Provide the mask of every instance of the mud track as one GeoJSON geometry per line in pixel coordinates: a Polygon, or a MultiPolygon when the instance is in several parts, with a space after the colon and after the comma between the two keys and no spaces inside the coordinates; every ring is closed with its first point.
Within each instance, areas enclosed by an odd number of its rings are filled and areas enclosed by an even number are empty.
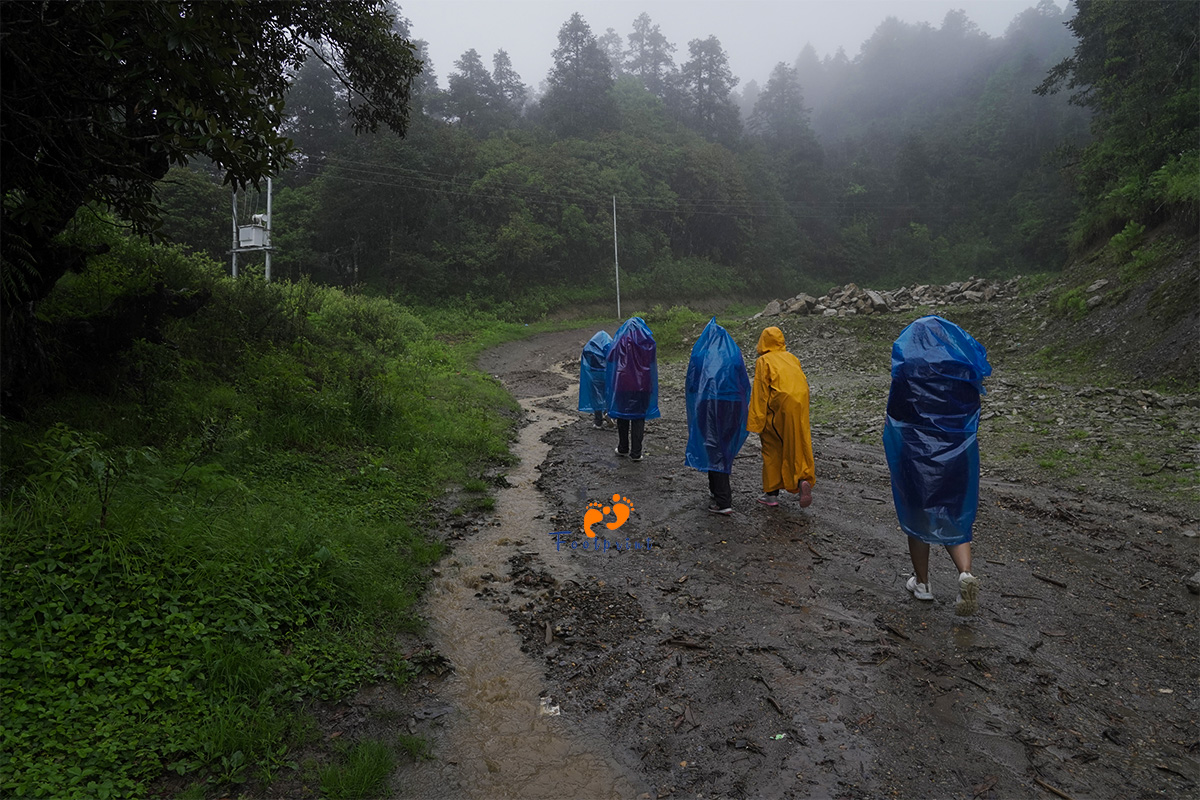
{"type": "MultiPolygon", "coordinates": [[[[975,573],[982,583],[981,611],[972,618],[954,616],[955,575],[949,558],[936,550],[930,567],[935,603],[915,601],[903,588],[911,566],[892,508],[887,469],[878,437],[856,435],[881,419],[816,427],[814,434],[818,479],[812,507],[801,510],[790,495],[774,510],[759,505],[759,456],[754,435],[747,441],[732,476],[735,514],[727,518],[707,514],[706,477],[681,463],[687,433],[683,400],[683,363],[660,364],[662,419],[647,423],[646,459],[638,464],[614,456],[615,430],[593,430],[590,418],[574,410],[578,355],[592,329],[537,336],[489,351],[479,362],[531,408],[558,413],[565,422],[541,437],[551,448],[539,467],[545,515],[527,521],[525,543],[507,555],[508,575],[496,575],[483,595],[508,617],[524,651],[543,665],[545,685],[565,724],[606,747],[642,797],[747,797],[1120,798],[1191,795],[1199,783],[1197,598],[1184,583],[1199,568],[1195,520],[1159,506],[1000,476],[985,463],[974,549],[975,573]],[[569,547],[583,541],[582,520],[588,502],[610,503],[615,494],[635,508],[626,524],[611,532],[595,526],[612,546],[599,552],[569,547]],[[616,549],[649,539],[651,549],[616,549]]],[[[870,375],[809,369],[814,396],[886,393],[886,360],[870,375]]],[[[826,335],[814,361],[854,345],[826,335]]]]}

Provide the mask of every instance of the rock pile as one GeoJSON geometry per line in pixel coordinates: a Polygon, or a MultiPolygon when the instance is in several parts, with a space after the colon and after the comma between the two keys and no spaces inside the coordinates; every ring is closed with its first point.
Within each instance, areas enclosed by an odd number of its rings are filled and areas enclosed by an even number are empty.
{"type": "Polygon", "coordinates": [[[997,298],[1015,296],[1018,277],[1002,282],[971,278],[967,280],[940,286],[923,284],[904,287],[891,291],[879,291],[863,289],[852,283],[833,288],[820,298],[803,293],[782,301],[773,300],[753,318],[776,316],[782,314],[816,315],[835,317],[908,311],[918,306],[935,306],[987,302],[997,298]]]}

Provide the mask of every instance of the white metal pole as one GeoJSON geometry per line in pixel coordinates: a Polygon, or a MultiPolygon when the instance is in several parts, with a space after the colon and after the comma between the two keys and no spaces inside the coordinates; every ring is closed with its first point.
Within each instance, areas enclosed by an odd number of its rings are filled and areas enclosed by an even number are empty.
{"type": "Polygon", "coordinates": [[[232,261],[232,277],[236,279],[238,276],[237,253],[237,249],[239,245],[239,236],[237,220],[237,192],[235,187],[232,191],[232,247],[231,251],[232,261]]]}
{"type": "Polygon", "coordinates": [[[271,243],[270,234],[271,230],[272,210],[271,200],[272,198],[272,180],[269,176],[267,179],[267,199],[266,212],[265,239],[264,243],[266,247],[265,252],[265,282],[270,282],[271,278],[271,243]]]}
{"type": "Polygon", "coordinates": [[[619,264],[617,244],[617,229],[616,206],[616,199],[614,194],[613,199],[613,232],[614,254],[614,269],[616,285],[617,316],[618,320],[622,320],[620,304],[619,273],[619,264]]]}

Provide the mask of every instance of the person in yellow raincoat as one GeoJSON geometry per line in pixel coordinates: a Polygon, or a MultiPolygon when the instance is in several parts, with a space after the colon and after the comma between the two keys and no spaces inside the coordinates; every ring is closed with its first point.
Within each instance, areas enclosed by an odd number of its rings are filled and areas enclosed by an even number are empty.
{"type": "Polygon", "coordinates": [[[757,346],[757,357],[747,421],[747,431],[759,433],[763,460],[762,479],[764,492],[758,502],[771,507],[778,506],[779,489],[799,494],[799,506],[806,507],[812,503],[811,489],[815,483],[815,467],[811,439],[809,415],[810,392],[808,382],[797,357],[787,351],[782,330],[772,326],[762,331],[757,346]]]}

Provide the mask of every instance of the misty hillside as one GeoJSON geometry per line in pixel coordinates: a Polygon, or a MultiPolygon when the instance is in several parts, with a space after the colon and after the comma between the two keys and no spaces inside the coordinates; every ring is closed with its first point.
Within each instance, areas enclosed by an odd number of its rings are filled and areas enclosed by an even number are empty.
{"type": "MultiPolygon", "coordinates": [[[[355,138],[344,122],[345,105],[330,68],[311,58],[300,71],[288,99],[287,131],[300,150],[298,165],[275,178],[275,273],[342,284],[361,283],[425,301],[456,295],[503,299],[565,289],[599,297],[612,292],[614,218],[624,294],[650,302],[674,302],[710,294],[762,295],[784,282],[799,291],[849,281],[880,283],[1059,270],[1066,257],[1075,198],[1062,149],[1086,145],[1090,113],[1061,94],[1033,93],[1052,67],[1070,54],[1075,39],[1056,6],[1048,2],[1017,17],[1004,37],[989,38],[961,14],[949,14],[940,29],[885,20],[852,62],[841,56],[818,60],[810,47],[778,65],[766,83],[739,86],[717,37],[679,46],[644,13],[620,37],[598,36],[578,14],[563,23],[553,69],[537,97],[503,50],[490,57],[471,50],[455,62],[442,91],[430,64],[414,82],[412,124],[404,140],[382,135],[355,138]]],[[[177,170],[162,187],[167,234],[224,259],[228,206],[214,187],[203,217],[192,204],[203,187],[177,170]]]]}
{"type": "MultiPolygon", "coordinates": [[[[450,669],[448,659],[421,642],[420,600],[446,544],[429,533],[494,510],[523,411],[501,382],[477,368],[480,351],[516,339],[515,369],[548,387],[563,379],[530,364],[534,333],[555,329],[559,347],[574,350],[578,329],[637,313],[652,323],[664,362],[680,357],[711,311],[746,320],[768,300],[850,284],[877,289],[986,279],[1012,288],[1003,304],[962,306],[1000,361],[1012,352],[1036,385],[1009,394],[1014,459],[1041,470],[1039,428],[1024,424],[1031,387],[1043,418],[1057,397],[1086,397],[1047,465],[1094,472],[1102,493],[1114,474],[1178,495],[1195,469],[1192,422],[1175,411],[1197,403],[1200,5],[1190,1],[1078,0],[1066,13],[1043,1],[994,39],[953,13],[938,28],[883,21],[858,57],[783,61],[761,86],[738,86],[717,36],[679,46],[645,14],[624,33],[597,36],[578,13],[561,24],[551,72],[536,96],[505,54],[463,53],[443,89],[391,2],[150,3],[10,0],[0,4],[0,540],[2,797],[383,797],[400,758],[424,761],[429,743],[394,726],[410,715],[380,708],[388,741],[343,734],[381,688],[402,692],[450,669]],[[1151,425],[1163,457],[1135,442],[1151,425]]],[[[1157,571],[1141,517],[1129,517],[1110,547],[1076,552],[1157,571]]],[[[1128,748],[1145,773],[1163,769],[1133,735],[1088,712],[1093,738],[1128,748]]],[[[887,529],[852,482],[845,502],[861,508],[846,530],[887,529]]],[[[1071,522],[1056,493],[1024,519],[1045,548],[1039,514],[1071,522]]],[[[1153,573],[1143,584],[1148,629],[1163,609],[1153,573]]],[[[858,348],[853,334],[824,344],[831,360],[858,348]]],[[[827,325],[876,332],[891,326],[871,317],[864,326],[833,319],[827,325]]],[[[1038,643],[1005,660],[1023,674],[1038,643]]],[[[683,503],[677,487],[654,482],[664,501],[683,503]]],[[[1143,662],[1163,667],[1151,633],[1143,662]]],[[[1061,617],[1096,608],[1082,595],[1061,617]]],[[[883,356],[887,335],[868,344],[883,356]]]]}

